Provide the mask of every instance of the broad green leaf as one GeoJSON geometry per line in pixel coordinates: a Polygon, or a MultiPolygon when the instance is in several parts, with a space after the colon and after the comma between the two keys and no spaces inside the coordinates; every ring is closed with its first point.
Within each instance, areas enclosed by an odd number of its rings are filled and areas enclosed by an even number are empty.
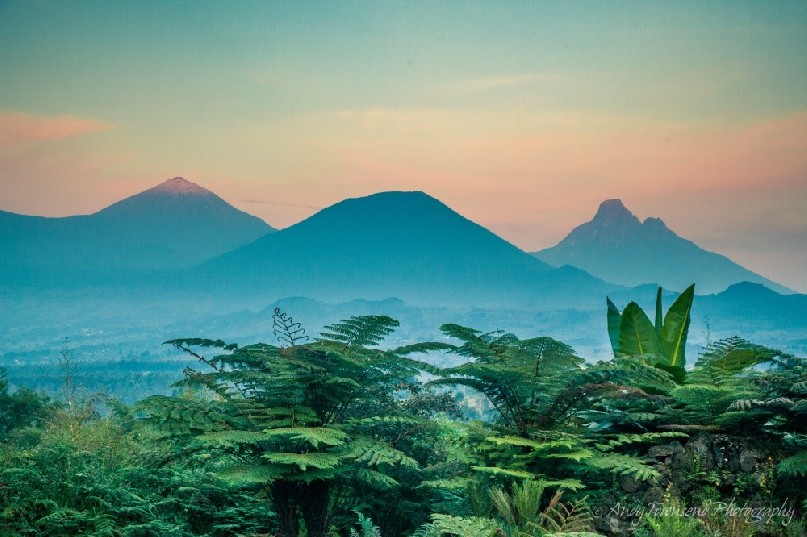
{"type": "Polygon", "coordinates": [[[607,327],[611,345],[615,356],[618,352],[619,346],[619,338],[621,318],[621,314],[612,301],[606,296],[607,304],[607,327]]]}
{"type": "Polygon", "coordinates": [[[656,301],[655,322],[655,328],[656,332],[660,337],[663,325],[662,320],[662,289],[660,286],[657,291],[656,301]]]}
{"type": "Polygon", "coordinates": [[[619,354],[631,356],[659,355],[661,350],[661,344],[654,328],[644,311],[635,302],[631,302],[625,309],[622,314],[619,337],[619,354]]]}
{"type": "Polygon", "coordinates": [[[685,349],[690,321],[690,312],[694,297],[694,283],[684,291],[675,301],[665,315],[661,336],[666,365],[673,367],[685,368],[685,349]]]}

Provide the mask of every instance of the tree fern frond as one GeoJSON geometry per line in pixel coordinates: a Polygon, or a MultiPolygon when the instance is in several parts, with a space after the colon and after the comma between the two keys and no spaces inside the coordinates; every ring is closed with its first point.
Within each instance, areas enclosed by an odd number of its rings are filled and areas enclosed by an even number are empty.
{"type": "Polygon", "coordinates": [[[653,432],[634,434],[621,434],[609,440],[604,444],[597,444],[596,448],[606,451],[611,451],[615,448],[640,443],[654,443],[663,440],[675,438],[689,438],[686,433],[675,431],[665,431],[661,432],[653,432]]]}
{"type": "Polygon", "coordinates": [[[361,512],[355,511],[357,515],[359,528],[361,533],[352,528],[350,530],[350,537],[381,537],[380,529],[373,524],[372,520],[364,516],[361,512]]]}
{"type": "Polygon", "coordinates": [[[344,445],[348,435],[343,431],[337,429],[325,427],[287,427],[285,428],[268,429],[262,432],[264,439],[271,439],[279,437],[286,437],[290,440],[302,441],[316,448],[321,444],[328,446],[339,446],[344,445]]]}
{"type": "Polygon", "coordinates": [[[529,447],[534,452],[543,452],[561,448],[572,449],[578,445],[579,441],[571,438],[548,441],[539,441],[513,436],[498,437],[492,436],[485,439],[498,445],[503,445],[529,447]]]}
{"type": "Polygon", "coordinates": [[[593,517],[586,496],[573,502],[560,502],[560,496],[556,495],[542,513],[540,526],[550,534],[563,535],[578,534],[599,535],[591,531],[593,527],[593,517]]]}
{"type": "Polygon", "coordinates": [[[807,477],[807,450],[803,450],[783,460],[776,466],[780,474],[795,477],[807,477]]]}
{"type": "Polygon", "coordinates": [[[420,465],[417,461],[386,443],[369,437],[360,437],[347,446],[343,454],[346,459],[350,459],[367,466],[378,467],[383,465],[407,467],[413,469],[419,469],[420,465]]]}
{"type": "Polygon", "coordinates": [[[476,517],[462,517],[440,514],[434,514],[430,516],[432,522],[418,529],[413,535],[413,537],[441,537],[446,536],[469,537],[494,537],[499,529],[498,523],[491,519],[476,517]]]}
{"type": "Polygon", "coordinates": [[[396,320],[388,316],[371,315],[373,316],[354,316],[331,325],[325,326],[326,331],[321,333],[321,339],[340,342],[350,346],[367,346],[376,345],[397,328],[400,323],[396,320]]]}
{"type": "Polygon", "coordinates": [[[373,488],[381,490],[388,490],[399,486],[401,484],[396,480],[387,474],[368,468],[361,468],[355,472],[354,479],[373,488]]]}
{"type": "Polygon", "coordinates": [[[402,346],[397,348],[392,351],[394,354],[401,355],[405,355],[419,353],[425,353],[435,351],[455,351],[459,348],[450,344],[438,342],[423,342],[402,346]]]}
{"type": "Polygon", "coordinates": [[[229,482],[241,484],[260,483],[266,483],[282,476],[282,472],[280,472],[274,467],[262,465],[231,464],[215,470],[216,475],[221,478],[229,482]]]}
{"type": "Polygon", "coordinates": [[[306,331],[299,322],[295,322],[291,316],[276,307],[273,314],[273,332],[276,338],[283,344],[289,346],[294,346],[309,339],[306,335],[306,331]]]}
{"type": "Polygon", "coordinates": [[[267,441],[270,438],[265,433],[239,430],[228,430],[204,434],[196,437],[196,441],[200,442],[207,445],[218,447],[232,447],[242,445],[249,445],[267,441]]]}
{"type": "Polygon", "coordinates": [[[660,476],[659,472],[646,464],[643,460],[632,456],[614,453],[609,453],[599,457],[594,457],[586,460],[587,465],[598,469],[607,470],[613,473],[631,477],[640,481],[656,481],[660,476]]]}
{"type": "Polygon", "coordinates": [[[494,466],[472,466],[472,470],[479,472],[494,475],[498,475],[526,479],[531,479],[535,477],[534,473],[522,470],[516,470],[494,466]]]}
{"type": "Polygon", "coordinates": [[[330,453],[316,452],[311,453],[265,453],[262,457],[272,464],[291,466],[295,466],[304,472],[309,468],[327,470],[331,470],[336,468],[340,465],[341,461],[340,457],[330,453]]]}

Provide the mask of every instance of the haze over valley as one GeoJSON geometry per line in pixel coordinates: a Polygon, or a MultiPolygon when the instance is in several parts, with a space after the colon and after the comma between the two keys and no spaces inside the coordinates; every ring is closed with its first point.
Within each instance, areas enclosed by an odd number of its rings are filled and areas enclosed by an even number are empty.
{"type": "Polygon", "coordinates": [[[271,336],[271,318],[276,306],[292,315],[313,334],[339,319],[359,314],[397,315],[403,326],[389,344],[407,344],[434,338],[440,323],[453,322],[486,331],[506,329],[522,337],[537,331],[569,343],[590,360],[608,359],[611,351],[604,328],[606,295],[622,306],[635,299],[648,308],[659,284],[669,305],[688,282],[697,284],[690,343],[693,355],[707,342],[738,334],[794,352],[803,352],[807,343],[807,298],[673,234],[658,218],[641,222],[618,200],[605,200],[593,220],[574,229],[557,247],[530,255],[424,192],[384,192],[340,202],[280,231],[257,218],[237,210],[213,192],[177,176],[87,217],[46,218],[3,213],[0,228],[5,256],[2,261],[1,365],[8,367],[10,379],[56,390],[60,373],[56,364],[60,351],[67,348],[87,361],[88,384],[99,390],[110,389],[125,399],[135,398],[146,374],[150,387],[176,378],[185,362],[171,364],[177,357],[159,344],[179,336],[211,334],[233,341],[259,341],[271,336]]]}

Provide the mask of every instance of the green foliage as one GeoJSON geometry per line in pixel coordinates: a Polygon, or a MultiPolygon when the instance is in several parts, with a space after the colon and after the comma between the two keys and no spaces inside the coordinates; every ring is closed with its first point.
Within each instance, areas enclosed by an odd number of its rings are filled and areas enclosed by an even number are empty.
{"type": "Polygon", "coordinates": [[[479,517],[462,517],[440,514],[433,514],[431,517],[431,523],[423,526],[414,533],[412,537],[440,537],[447,536],[470,537],[495,537],[499,528],[497,522],[491,519],[479,517]]]}
{"type": "Polygon", "coordinates": [[[615,356],[640,356],[654,365],[670,372],[679,384],[685,377],[685,349],[690,321],[690,312],[694,297],[694,284],[679,295],[662,319],[661,288],[657,290],[655,324],[653,324],[638,304],[634,302],[629,303],[621,314],[610,299],[607,299],[607,319],[609,336],[615,356]]]}
{"type": "Polygon", "coordinates": [[[25,387],[19,389],[13,393],[9,393],[9,385],[5,369],[0,366],[0,442],[4,441],[13,430],[22,427],[39,426],[57,409],[47,396],[40,395],[25,387]]]}
{"type": "Polygon", "coordinates": [[[593,527],[593,516],[585,497],[572,502],[560,502],[560,494],[556,494],[542,514],[540,523],[527,525],[533,530],[531,534],[544,536],[563,535],[567,537],[600,537],[600,534],[591,531],[593,527]],[[534,529],[540,529],[544,532],[535,532],[534,529]]]}
{"type": "Polygon", "coordinates": [[[626,499],[624,490],[635,490],[637,503],[666,488],[668,510],[645,515],[634,532],[637,536],[747,533],[754,528],[726,518],[680,516],[675,507],[728,497],[758,502],[787,497],[804,508],[803,478],[807,477],[807,370],[803,359],[733,337],[708,345],[684,380],[681,373],[692,287],[664,315],[658,290],[654,323],[634,304],[620,314],[608,299],[609,336],[615,347],[631,350],[603,363],[588,364],[566,344],[545,336],[522,339],[504,331],[485,332],[455,324],[443,324],[442,331],[451,341],[412,343],[391,351],[378,347],[398,322],[386,316],[355,317],[329,326],[319,339],[308,341],[300,324],[276,309],[274,331],[280,345],[260,343],[241,346],[214,339],[190,338],[166,342],[197,360],[200,369],[186,369],[175,396],[152,395],[131,409],[110,401],[111,416],[102,417],[93,402],[75,399],[63,409],[24,389],[9,395],[6,379],[0,373],[0,526],[2,535],[270,535],[281,537],[493,536],[497,537],[596,536],[591,506],[626,499]],[[733,446],[762,445],[742,462],[757,466],[746,476],[730,475],[725,462],[692,461],[691,451],[714,438],[744,437],[733,446]],[[470,388],[486,396],[495,412],[486,422],[461,421],[454,387],[470,388]],[[447,352],[467,360],[460,365],[438,369],[406,356],[426,352],[447,352]],[[699,485],[688,491],[675,478],[679,468],[699,485]],[[714,430],[719,436],[699,434],[698,441],[686,446],[689,433],[714,430]]]}
{"type": "Polygon", "coordinates": [[[0,451],[0,527],[4,528],[3,535],[91,535],[95,536],[142,535],[218,535],[267,531],[272,514],[247,488],[228,485],[210,474],[184,467],[159,466],[155,464],[162,456],[150,437],[131,431],[131,423],[116,417],[98,418],[91,415],[57,411],[49,422],[39,429],[17,429],[0,451]]]}
{"type": "Polygon", "coordinates": [[[802,450],[794,455],[782,460],[777,467],[777,470],[783,475],[794,477],[807,477],[807,450],[802,450]]]}
{"type": "Polygon", "coordinates": [[[512,493],[508,494],[500,488],[495,489],[490,492],[492,504],[499,517],[508,525],[524,528],[531,524],[539,524],[542,500],[547,483],[540,480],[524,480],[519,484],[513,484],[512,493]]]}
{"type": "Polygon", "coordinates": [[[549,426],[554,422],[563,420],[569,416],[576,401],[585,395],[585,390],[578,390],[587,380],[581,376],[583,360],[577,356],[571,347],[549,337],[538,337],[522,340],[511,334],[499,332],[483,333],[474,329],[454,324],[446,324],[441,327],[442,332],[461,341],[461,345],[452,346],[434,343],[411,347],[407,350],[419,352],[437,349],[446,350],[473,359],[465,364],[439,371],[440,378],[430,381],[430,385],[466,386],[483,393],[490,401],[498,413],[504,426],[515,428],[520,436],[526,437],[529,428],[535,426],[549,426]]]}
{"type": "Polygon", "coordinates": [[[273,332],[278,341],[284,346],[294,346],[309,339],[306,335],[306,331],[300,323],[294,321],[292,317],[285,312],[281,312],[280,308],[275,308],[273,318],[273,332]]]}
{"type": "Polygon", "coordinates": [[[657,537],[675,537],[686,536],[697,537],[705,534],[701,530],[702,526],[698,519],[690,516],[684,516],[684,509],[676,499],[668,498],[666,502],[660,506],[660,513],[651,515],[647,514],[643,516],[639,530],[635,533],[638,535],[642,534],[657,537]]]}
{"type": "Polygon", "coordinates": [[[353,528],[350,528],[350,537],[381,537],[381,533],[378,527],[373,524],[372,520],[366,517],[361,512],[357,512],[359,531],[357,531],[353,528]]]}
{"type": "Polygon", "coordinates": [[[650,320],[638,304],[631,301],[622,312],[618,342],[618,347],[615,351],[615,355],[638,356],[648,356],[658,360],[662,353],[662,345],[659,336],[650,320]]]}
{"type": "Polygon", "coordinates": [[[805,361],[783,352],[750,343],[740,338],[734,337],[712,343],[707,347],[688,376],[688,383],[671,391],[670,395],[680,404],[676,411],[680,420],[683,416],[688,423],[705,424],[716,424],[730,431],[746,431],[753,430],[780,435],[789,432],[806,432],[803,416],[807,400],[799,388],[807,371],[805,361]]]}
{"type": "Polygon", "coordinates": [[[399,322],[387,316],[355,316],[348,319],[325,327],[326,332],[321,333],[322,339],[341,342],[348,346],[367,346],[376,345],[399,326],[399,322]]]}
{"type": "MultiPolygon", "coordinates": [[[[684,369],[686,363],[685,354],[685,349],[691,317],[690,312],[694,298],[694,283],[676,298],[673,304],[665,314],[663,324],[660,328],[660,340],[662,344],[665,366],[684,369]]],[[[660,316],[661,304],[661,294],[660,289],[657,298],[657,320],[660,316]]]]}
{"type": "Polygon", "coordinates": [[[616,448],[631,445],[647,443],[657,443],[674,438],[688,438],[687,434],[681,432],[671,431],[664,431],[660,432],[652,432],[636,434],[619,434],[614,437],[608,438],[605,443],[596,445],[597,448],[603,451],[611,451],[616,448]]]}
{"type": "Polygon", "coordinates": [[[595,457],[586,461],[589,466],[614,473],[624,476],[631,477],[639,481],[656,481],[660,476],[659,472],[650,466],[644,461],[633,456],[616,453],[610,453],[595,457]]]}
{"type": "MultiPolygon", "coordinates": [[[[396,488],[417,495],[422,464],[413,456],[428,457],[428,452],[419,453],[415,443],[434,428],[429,419],[439,400],[428,396],[415,380],[423,365],[393,353],[365,347],[377,344],[399,324],[387,316],[354,317],[331,326],[314,342],[301,344],[299,325],[279,310],[275,312],[275,328],[283,348],[262,343],[240,346],[217,340],[184,339],[168,342],[208,366],[208,371],[187,370],[185,379],[178,384],[199,394],[194,397],[151,397],[138,404],[144,421],[176,441],[182,439],[182,449],[175,452],[175,457],[202,457],[208,468],[235,483],[261,482],[267,486],[272,507],[279,514],[280,534],[290,536],[301,530],[317,536],[332,524],[348,524],[348,515],[360,497],[366,498],[361,511],[377,519],[375,491],[396,488]],[[210,359],[193,349],[195,344],[224,351],[210,359]]],[[[402,518],[395,524],[406,524],[402,518]]]]}

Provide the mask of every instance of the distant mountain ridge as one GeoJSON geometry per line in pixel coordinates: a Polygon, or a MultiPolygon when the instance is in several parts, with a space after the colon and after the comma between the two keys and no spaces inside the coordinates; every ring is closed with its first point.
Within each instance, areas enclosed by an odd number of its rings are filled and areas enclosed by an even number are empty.
{"type": "Polygon", "coordinates": [[[599,278],[619,285],[636,286],[646,283],[654,283],[666,288],[680,291],[694,282],[699,295],[720,292],[733,284],[745,281],[762,284],[780,293],[792,293],[789,289],[745,268],[722,255],[702,249],[694,243],[677,235],[660,218],[646,218],[643,223],[617,199],[603,201],[592,220],[574,228],[558,245],[533,253],[535,257],[551,265],[558,266],[568,264],[582,269],[599,278]]]}
{"type": "Polygon", "coordinates": [[[260,219],[236,209],[215,194],[181,177],[174,177],[155,187],[117,202],[94,214],[59,218],[29,216],[0,211],[0,247],[5,254],[0,261],[0,284],[35,284],[93,282],[132,274],[190,266],[257,239],[275,230],[260,219]]]}
{"type": "Polygon", "coordinates": [[[584,272],[569,268],[553,269],[477,224],[458,214],[441,202],[422,192],[384,192],[360,198],[347,199],[323,210],[305,220],[203,264],[185,276],[196,286],[221,285],[244,292],[266,291],[278,296],[302,294],[324,300],[376,299],[395,296],[414,303],[476,304],[480,305],[531,304],[538,307],[552,300],[594,300],[610,286],[584,272]]]}

